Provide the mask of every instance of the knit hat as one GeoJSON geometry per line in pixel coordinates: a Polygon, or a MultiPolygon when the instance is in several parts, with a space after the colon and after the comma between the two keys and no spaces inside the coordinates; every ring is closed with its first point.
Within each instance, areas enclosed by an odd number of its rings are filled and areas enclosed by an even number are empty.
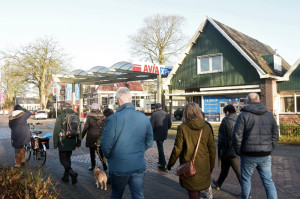
{"type": "Polygon", "coordinates": [[[96,110],[100,108],[99,105],[100,104],[94,103],[91,105],[91,109],[96,109],[96,110]]]}
{"type": "Polygon", "coordinates": [[[14,110],[22,110],[22,108],[18,103],[16,106],[15,104],[14,110]]]}

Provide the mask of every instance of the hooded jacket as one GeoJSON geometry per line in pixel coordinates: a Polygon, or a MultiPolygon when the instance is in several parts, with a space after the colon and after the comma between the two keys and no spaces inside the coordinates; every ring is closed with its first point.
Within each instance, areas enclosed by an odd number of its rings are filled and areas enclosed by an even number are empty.
{"type": "Polygon", "coordinates": [[[252,103],[242,108],[242,113],[238,117],[236,124],[234,128],[233,137],[233,141],[236,153],[239,155],[242,154],[250,156],[267,156],[271,154],[278,142],[279,136],[278,127],[272,113],[268,111],[264,105],[260,103],[252,103]]]}
{"type": "Polygon", "coordinates": [[[82,140],[87,134],[86,141],[86,147],[95,147],[101,143],[97,140],[100,140],[104,129],[102,124],[104,121],[104,117],[100,110],[98,110],[92,109],[92,111],[88,114],[82,133],[82,140]]]}
{"type": "Polygon", "coordinates": [[[16,110],[11,113],[13,114],[9,116],[9,126],[11,130],[11,141],[12,145],[14,148],[18,148],[22,147],[29,142],[30,142],[31,138],[31,135],[29,127],[27,123],[27,119],[31,116],[31,113],[25,109],[24,110],[16,110]]]}
{"type": "Polygon", "coordinates": [[[153,133],[151,124],[149,119],[143,113],[136,111],[134,105],[131,103],[126,103],[119,107],[117,111],[112,115],[106,118],[106,123],[103,134],[101,140],[101,148],[105,156],[108,160],[109,168],[111,173],[122,176],[129,175],[136,173],[143,173],[146,169],[146,165],[144,155],[145,155],[145,151],[153,145],[153,133]]]}
{"type": "Polygon", "coordinates": [[[201,128],[203,131],[201,139],[197,153],[194,164],[197,171],[195,175],[180,181],[181,186],[191,191],[199,191],[207,189],[211,184],[211,173],[214,167],[215,163],[216,148],[214,142],[213,134],[212,134],[210,126],[202,119],[192,120],[182,124],[178,128],[176,137],[174,145],[169,161],[168,166],[173,166],[178,158],[181,165],[182,164],[191,160],[197,144],[201,128]]]}

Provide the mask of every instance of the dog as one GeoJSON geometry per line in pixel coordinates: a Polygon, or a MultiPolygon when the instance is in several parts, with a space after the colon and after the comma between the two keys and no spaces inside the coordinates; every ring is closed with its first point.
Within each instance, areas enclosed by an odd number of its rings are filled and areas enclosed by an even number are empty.
{"type": "Polygon", "coordinates": [[[99,188],[99,182],[101,185],[101,190],[103,190],[103,183],[104,185],[104,190],[107,190],[107,178],[106,173],[100,170],[100,168],[96,167],[94,170],[94,175],[96,182],[97,188],[99,188]]]}

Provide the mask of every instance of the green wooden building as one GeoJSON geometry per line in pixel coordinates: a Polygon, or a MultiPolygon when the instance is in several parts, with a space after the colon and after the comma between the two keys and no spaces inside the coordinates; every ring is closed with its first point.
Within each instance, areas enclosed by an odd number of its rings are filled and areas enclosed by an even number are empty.
{"type": "Polygon", "coordinates": [[[223,107],[227,104],[233,104],[239,110],[244,105],[245,99],[248,93],[253,92],[259,93],[263,104],[278,117],[281,112],[280,104],[283,104],[281,94],[283,93],[288,96],[293,95],[295,101],[294,114],[300,113],[300,86],[299,81],[300,78],[299,59],[292,67],[279,55],[271,47],[256,40],[211,18],[206,17],[191,40],[183,54],[176,64],[165,82],[165,86],[168,86],[170,92],[166,94],[170,99],[172,107],[176,97],[185,97],[186,102],[197,102],[202,108],[205,113],[206,119],[211,122],[220,122],[224,116],[223,107]]]}

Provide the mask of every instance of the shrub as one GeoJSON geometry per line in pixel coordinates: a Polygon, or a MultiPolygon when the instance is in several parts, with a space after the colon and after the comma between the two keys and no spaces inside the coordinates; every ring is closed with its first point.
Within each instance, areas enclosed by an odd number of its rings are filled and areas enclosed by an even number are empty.
{"type": "Polygon", "coordinates": [[[0,170],[0,198],[5,198],[36,199],[40,198],[49,199],[54,199],[58,198],[59,194],[55,189],[55,187],[52,183],[50,177],[46,179],[42,178],[40,172],[34,176],[32,173],[29,173],[25,176],[21,170],[12,168],[10,169],[3,167],[0,170]]]}

